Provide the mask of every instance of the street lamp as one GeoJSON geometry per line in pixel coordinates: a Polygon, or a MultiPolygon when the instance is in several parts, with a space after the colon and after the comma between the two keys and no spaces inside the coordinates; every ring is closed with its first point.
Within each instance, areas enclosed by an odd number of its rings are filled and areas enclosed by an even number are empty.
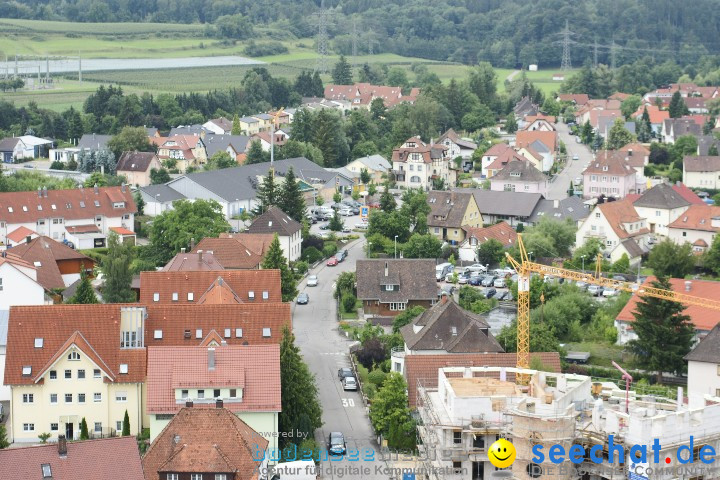
{"type": "Polygon", "coordinates": [[[397,256],[397,241],[398,235],[395,235],[394,238],[394,257],[396,260],[397,256]]]}
{"type": "Polygon", "coordinates": [[[370,258],[372,242],[368,242],[367,245],[367,258],[370,258]]]}
{"type": "Polygon", "coordinates": [[[584,263],[586,256],[587,255],[583,255],[581,256],[582,260],[582,268],[583,274],[585,270],[584,267],[584,263]]]}
{"type": "Polygon", "coordinates": [[[532,261],[533,252],[531,251],[532,252],[528,252],[529,260],[532,261]]]}

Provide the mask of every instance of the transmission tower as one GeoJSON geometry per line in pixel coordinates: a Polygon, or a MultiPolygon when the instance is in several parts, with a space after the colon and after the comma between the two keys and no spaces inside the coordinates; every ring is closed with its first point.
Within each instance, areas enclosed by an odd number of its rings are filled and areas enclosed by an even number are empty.
{"type": "Polygon", "coordinates": [[[352,64],[353,68],[357,68],[357,46],[358,38],[357,23],[355,18],[353,18],[352,25],[351,35],[352,43],[352,64]]]}
{"type": "Polygon", "coordinates": [[[314,14],[317,18],[318,25],[317,44],[318,57],[316,61],[315,71],[323,74],[328,72],[328,45],[329,39],[327,31],[327,28],[330,23],[329,20],[330,13],[325,8],[325,2],[322,0],[321,3],[320,11],[314,14]]]}
{"type": "Polygon", "coordinates": [[[611,62],[611,69],[615,70],[616,66],[616,45],[613,36],[612,41],[610,48],[611,62]]]}
{"type": "Polygon", "coordinates": [[[569,29],[569,23],[566,18],[566,23],[564,31],[562,33],[563,38],[562,43],[563,49],[561,65],[561,70],[565,71],[572,69],[570,52],[571,36],[573,34],[569,29]]]}
{"type": "Polygon", "coordinates": [[[598,65],[598,47],[597,38],[595,38],[594,43],[594,59],[593,64],[596,69],[598,65]]]}

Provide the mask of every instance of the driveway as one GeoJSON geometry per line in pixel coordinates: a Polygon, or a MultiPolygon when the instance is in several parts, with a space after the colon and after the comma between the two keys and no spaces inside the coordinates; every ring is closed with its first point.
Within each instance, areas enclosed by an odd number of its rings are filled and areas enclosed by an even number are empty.
{"type": "MultiPolygon", "coordinates": [[[[338,368],[351,366],[348,349],[351,342],[339,329],[336,317],[336,303],[333,297],[333,284],[341,272],[354,271],[357,259],[364,258],[364,238],[350,244],[347,258],[335,267],[327,267],[324,261],[310,273],[318,276],[318,287],[307,287],[304,280],[298,287],[299,291],[308,293],[310,300],[308,305],[293,305],[293,322],[297,345],[316,380],[323,411],[323,425],[316,433],[316,438],[322,449],[326,448],[327,438],[330,432],[339,431],[344,434],[349,456],[356,450],[358,459],[332,457],[332,461],[322,461],[322,478],[342,478],[387,479],[384,462],[379,459],[378,447],[364,406],[359,392],[344,392],[337,376],[338,368]]],[[[348,217],[353,220],[358,217],[348,217]]]]}
{"type": "Polygon", "coordinates": [[[563,199],[567,197],[567,192],[571,182],[578,177],[582,177],[582,173],[593,159],[593,155],[589,148],[583,144],[577,143],[574,136],[570,134],[568,126],[563,123],[559,122],[555,125],[558,132],[559,139],[565,143],[567,149],[568,159],[565,168],[549,184],[548,199],[555,200],[563,199]],[[573,155],[577,155],[579,160],[572,160],[573,155]]]}

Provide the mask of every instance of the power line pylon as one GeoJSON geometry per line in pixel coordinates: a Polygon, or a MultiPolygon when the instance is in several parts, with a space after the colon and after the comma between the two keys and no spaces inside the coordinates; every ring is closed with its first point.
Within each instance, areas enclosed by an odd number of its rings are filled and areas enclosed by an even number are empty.
{"type": "Polygon", "coordinates": [[[316,61],[315,71],[323,74],[328,72],[328,47],[329,39],[327,31],[327,28],[329,24],[329,17],[330,13],[325,9],[325,2],[322,0],[321,3],[320,11],[314,14],[317,18],[318,23],[317,46],[318,57],[316,61]]]}
{"type": "Polygon", "coordinates": [[[357,68],[357,53],[358,55],[357,48],[358,38],[357,23],[355,18],[353,18],[352,25],[351,35],[352,43],[352,64],[353,68],[357,68]]]}
{"type": "Polygon", "coordinates": [[[561,33],[563,37],[562,42],[563,49],[561,65],[561,70],[566,71],[572,69],[570,53],[570,44],[572,43],[571,36],[573,34],[569,29],[569,22],[570,21],[566,20],[565,30],[561,33]]]}

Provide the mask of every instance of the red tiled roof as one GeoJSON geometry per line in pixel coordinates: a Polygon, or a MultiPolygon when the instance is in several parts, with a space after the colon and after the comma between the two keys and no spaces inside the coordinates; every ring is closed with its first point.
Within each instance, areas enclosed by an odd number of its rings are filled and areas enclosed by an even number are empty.
{"type": "Polygon", "coordinates": [[[210,287],[217,278],[222,278],[243,301],[261,303],[275,303],[281,301],[281,293],[280,274],[279,270],[226,270],[222,271],[176,271],[140,272],[140,303],[151,304],[181,304],[196,303],[200,298],[210,287]],[[172,293],[178,293],[178,300],[173,302],[172,293]],[[159,301],[154,300],[154,293],[159,293],[159,301]],[[249,292],[254,292],[254,300],[250,300],[249,292]],[[263,292],[268,292],[268,298],[263,300],[263,292]],[[193,293],[193,299],[188,301],[188,293],[193,293]]]}
{"type": "Polygon", "coordinates": [[[495,143],[487,150],[483,154],[483,156],[497,156],[501,155],[508,150],[513,150],[508,144],[504,143],[495,143]]]}
{"type": "Polygon", "coordinates": [[[38,236],[37,233],[24,226],[21,226],[16,229],[7,235],[7,239],[11,240],[14,243],[20,243],[26,240],[27,236],[38,236]]]}
{"type": "MultiPolygon", "coordinates": [[[[408,386],[408,397],[410,408],[417,407],[417,389],[419,381],[426,388],[432,388],[437,387],[438,375],[438,369],[443,367],[496,366],[513,367],[517,365],[517,353],[473,353],[469,354],[405,355],[405,375],[408,386]]],[[[531,357],[538,357],[543,364],[555,372],[561,372],[560,358],[558,352],[543,352],[541,353],[531,353],[531,357]]],[[[508,374],[508,380],[512,381],[513,374],[508,374]]]]}
{"type": "Polygon", "coordinates": [[[198,305],[211,304],[239,304],[244,302],[221,278],[217,278],[210,287],[200,298],[197,302],[198,305]]]}
{"type": "MultiPolygon", "coordinates": [[[[148,352],[147,383],[147,414],[168,413],[176,413],[185,404],[176,402],[175,389],[202,388],[242,388],[241,401],[235,402],[225,401],[224,406],[234,413],[251,411],[266,412],[280,412],[281,406],[279,344],[268,345],[236,346],[222,345],[214,348],[215,367],[212,371],[208,367],[208,348],[195,346],[181,347],[149,347],[148,352]]],[[[194,407],[215,407],[214,401],[210,404],[201,404],[196,401],[194,407]]]]}
{"type": "Polygon", "coordinates": [[[635,175],[636,171],[629,163],[625,161],[625,155],[612,151],[602,151],[597,154],[595,160],[591,160],[589,166],[583,171],[583,175],[593,174],[611,176],[624,176],[635,175]]]}
{"type": "Polygon", "coordinates": [[[539,140],[548,147],[551,152],[555,151],[557,147],[557,141],[558,135],[556,131],[540,131],[538,130],[528,131],[522,130],[524,131],[518,131],[516,135],[516,147],[522,147],[530,145],[535,141],[539,140]]]}
{"type": "Polygon", "coordinates": [[[110,230],[116,233],[121,236],[126,236],[130,235],[132,236],[136,235],[136,233],[130,230],[123,227],[109,227],[110,230]]]}
{"type": "Polygon", "coordinates": [[[669,111],[665,110],[661,110],[658,106],[654,105],[641,105],[638,109],[632,116],[632,118],[639,119],[641,118],[644,112],[645,108],[647,108],[649,118],[651,124],[662,124],[664,120],[670,118],[669,111]]]}
{"type": "Polygon", "coordinates": [[[0,256],[0,265],[6,263],[20,267],[29,269],[36,270],[36,268],[33,264],[13,255],[0,256]]]}
{"type": "Polygon", "coordinates": [[[136,213],[137,209],[130,188],[117,186],[118,187],[99,187],[97,195],[92,188],[84,188],[64,190],[47,190],[47,196],[38,197],[38,192],[14,192],[0,193],[0,221],[4,221],[9,224],[34,223],[41,219],[60,217],[66,220],[87,220],[91,224],[96,216],[104,216],[110,218],[115,218],[127,214],[136,213]],[[124,202],[125,206],[121,208],[113,208],[113,202],[124,202]]]}
{"type": "MultiPolygon", "coordinates": [[[[150,138],[151,142],[157,145],[161,149],[178,150],[183,152],[184,159],[189,160],[196,159],[193,150],[201,140],[199,136],[193,135],[176,135],[172,137],[166,137],[150,138]],[[174,143],[174,145],[170,145],[170,143],[174,143]]],[[[167,158],[167,155],[159,155],[159,158],[167,158]]]]}
{"type": "Polygon", "coordinates": [[[631,200],[626,197],[624,199],[601,204],[596,207],[602,212],[604,216],[619,238],[624,239],[650,232],[647,228],[639,229],[632,232],[629,232],[624,229],[623,224],[628,223],[639,222],[643,220],[636,211],[631,200]]]}
{"type": "Polygon", "coordinates": [[[720,216],[720,206],[711,206],[703,203],[691,205],[685,212],[667,227],[688,230],[694,230],[714,232],[719,231],[720,229],[712,227],[712,219],[720,216]]]}
{"type": "Polygon", "coordinates": [[[356,99],[360,100],[359,104],[364,105],[369,105],[374,98],[382,98],[385,104],[388,108],[396,105],[404,101],[412,103],[416,100],[420,92],[419,88],[413,88],[408,96],[403,95],[401,87],[395,86],[382,86],[372,85],[368,83],[357,83],[353,85],[339,85],[329,84],[325,86],[324,94],[324,98],[330,100],[344,100],[352,102],[356,99]]]}
{"type": "Polygon", "coordinates": [[[560,101],[575,102],[579,106],[587,104],[589,100],[589,96],[586,94],[559,94],[558,97],[560,101]]]}
{"type": "MultiPolygon", "coordinates": [[[[701,280],[692,280],[690,291],[686,291],[685,279],[670,278],[669,281],[673,291],[682,293],[705,299],[718,301],[720,298],[720,282],[701,280]]],[[[689,316],[696,329],[702,331],[710,331],[714,326],[718,324],[719,319],[716,311],[712,309],[694,305],[688,305],[683,313],[689,316]]],[[[639,299],[639,295],[633,295],[625,306],[616,318],[619,321],[633,323],[635,320],[633,313],[636,309],[636,305],[639,299]]],[[[650,282],[657,279],[650,275],[643,284],[643,286],[650,285],[650,282]]]]}
{"type": "Polygon", "coordinates": [[[705,205],[702,199],[684,184],[680,183],[677,183],[672,186],[672,189],[682,197],[689,202],[694,205],[705,205]]]}
{"type": "MultiPolygon", "coordinates": [[[[90,258],[46,236],[41,236],[34,239],[29,243],[22,243],[8,250],[7,256],[19,258],[36,266],[37,270],[37,282],[47,290],[58,288],[66,288],[58,262],[66,260],[79,260],[86,270],[92,270],[95,262],[90,258]]],[[[80,273],[79,267],[76,272],[64,272],[67,273],[80,273]]]]}
{"type": "Polygon", "coordinates": [[[290,303],[276,303],[254,304],[245,303],[241,304],[166,305],[147,305],[148,317],[146,323],[146,346],[199,346],[207,335],[215,329],[229,345],[244,345],[275,344],[280,342],[284,326],[292,330],[290,303]],[[270,337],[263,336],[263,328],[270,328],[270,337]],[[155,338],[155,330],[162,331],[162,338],[155,338]]]}
{"type": "Polygon", "coordinates": [[[185,407],[177,413],[152,444],[143,458],[142,464],[146,480],[166,480],[165,472],[198,473],[233,472],[235,480],[254,480],[259,478],[257,452],[264,454],[269,442],[226,408],[205,408],[185,407]]]}
{"type": "Polygon", "coordinates": [[[212,254],[219,264],[228,269],[257,269],[262,261],[264,251],[274,239],[274,234],[224,234],[219,238],[211,238],[207,237],[200,241],[192,253],[196,253],[201,251],[212,254]]]}
{"type": "Polygon", "coordinates": [[[544,120],[552,124],[557,122],[556,121],[556,117],[554,116],[539,114],[535,115],[527,115],[524,120],[528,123],[532,123],[536,120],[544,120]]]}
{"type": "Polygon", "coordinates": [[[48,368],[52,361],[65,353],[71,345],[75,345],[103,369],[108,368],[111,377],[125,383],[139,383],[145,380],[145,353],[143,349],[120,349],[120,329],[121,307],[126,305],[114,304],[84,305],[21,306],[10,308],[8,332],[7,355],[4,380],[7,385],[30,385],[38,381],[37,375],[48,368]],[[128,374],[119,374],[119,364],[128,364],[128,374]],[[43,348],[35,348],[34,338],[43,338],[43,348]],[[31,366],[31,374],[26,376],[22,375],[23,366],[31,366]]]}
{"type": "Polygon", "coordinates": [[[162,270],[165,271],[190,271],[203,270],[212,271],[225,270],[213,253],[207,251],[200,254],[196,252],[190,253],[179,253],[164,266],[162,270]]]}
{"type": "Polygon", "coordinates": [[[517,233],[507,222],[503,221],[489,227],[478,228],[470,227],[462,227],[467,233],[467,238],[473,237],[477,238],[479,245],[491,239],[497,240],[506,247],[514,245],[517,240],[517,233]]]}
{"type": "Polygon", "coordinates": [[[142,465],[136,438],[130,436],[75,442],[67,442],[67,456],[59,457],[57,444],[40,445],[0,450],[0,461],[3,479],[43,479],[41,466],[45,464],[50,465],[51,480],[94,480],[119,478],[119,471],[123,480],[144,480],[142,465]]]}
{"type": "Polygon", "coordinates": [[[506,150],[502,153],[485,168],[488,170],[501,170],[511,161],[515,160],[525,162],[529,160],[511,148],[508,150],[506,150]]]}

